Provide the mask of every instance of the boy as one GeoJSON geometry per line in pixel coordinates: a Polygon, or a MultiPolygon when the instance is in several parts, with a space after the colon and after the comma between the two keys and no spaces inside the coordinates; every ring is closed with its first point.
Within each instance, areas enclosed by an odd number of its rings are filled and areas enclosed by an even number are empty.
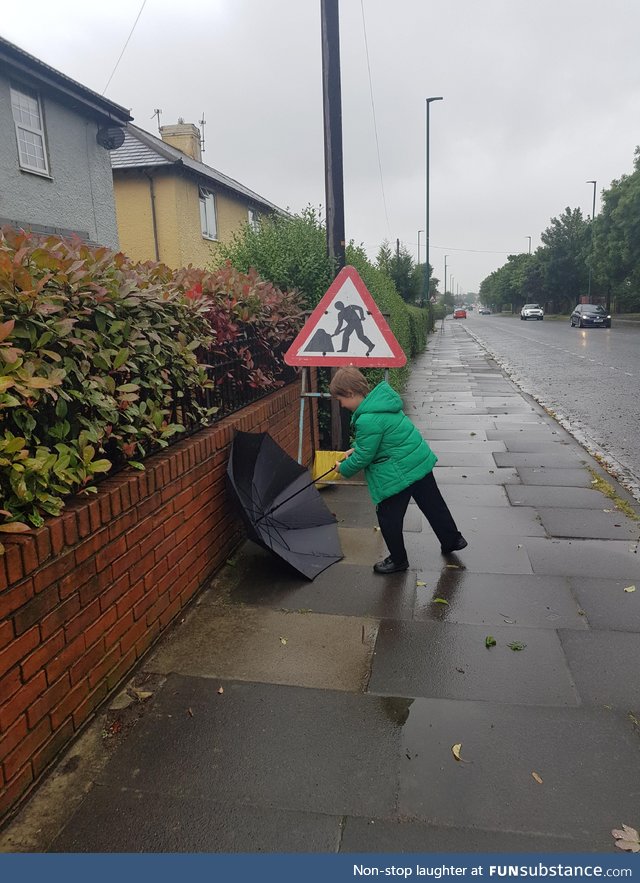
{"type": "Polygon", "coordinates": [[[460,532],[438,488],[432,472],[437,458],[412,422],[404,413],[400,396],[384,380],[371,390],[364,375],[353,366],[337,370],[330,384],[330,391],[343,407],[353,412],[351,423],[355,438],[354,447],[347,452],[347,458],[336,463],[335,468],[347,479],[363,468],[371,497],[375,504],[379,525],[390,555],[373,566],[376,573],[387,574],[407,570],[409,566],[403,538],[403,520],[409,502],[412,497],[429,522],[440,542],[443,556],[464,549],[468,544],[460,532]]]}

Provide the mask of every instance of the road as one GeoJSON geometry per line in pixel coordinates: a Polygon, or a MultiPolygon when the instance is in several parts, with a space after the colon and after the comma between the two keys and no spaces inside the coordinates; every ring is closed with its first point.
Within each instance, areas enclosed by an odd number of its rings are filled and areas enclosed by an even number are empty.
{"type": "Polygon", "coordinates": [[[458,320],[495,358],[521,388],[554,413],[557,419],[591,452],[602,456],[610,468],[636,497],[640,498],[640,326],[616,324],[610,329],[571,329],[568,320],[520,321],[519,316],[490,315],[485,317],[471,311],[467,320],[458,320]]]}

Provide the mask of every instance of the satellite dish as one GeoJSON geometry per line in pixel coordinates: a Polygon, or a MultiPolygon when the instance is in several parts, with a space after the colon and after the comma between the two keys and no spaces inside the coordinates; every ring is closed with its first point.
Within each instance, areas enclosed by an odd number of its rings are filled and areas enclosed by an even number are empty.
{"type": "Polygon", "coordinates": [[[111,126],[107,127],[100,127],[97,132],[96,137],[97,142],[100,146],[109,151],[119,149],[124,142],[125,136],[124,129],[118,126],[111,126]]]}

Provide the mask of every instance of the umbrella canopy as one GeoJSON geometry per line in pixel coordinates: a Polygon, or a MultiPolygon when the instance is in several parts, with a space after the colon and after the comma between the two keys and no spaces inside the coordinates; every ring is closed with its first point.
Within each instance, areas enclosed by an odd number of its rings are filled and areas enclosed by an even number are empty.
{"type": "Polygon", "coordinates": [[[332,564],[343,558],[335,518],[326,507],[307,470],[292,458],[266,433],[248,433],[238,431],[234,438],[227,470],[230,486],[239,506],[250,539],[279,556],[309,579],[313,579],[332,564]]]}

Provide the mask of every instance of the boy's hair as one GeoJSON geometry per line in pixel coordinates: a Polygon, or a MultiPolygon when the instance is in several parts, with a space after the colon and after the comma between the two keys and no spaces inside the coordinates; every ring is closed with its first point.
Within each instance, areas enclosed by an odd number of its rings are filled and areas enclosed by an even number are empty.
{"type": "Polygon", "coordinates": [[[366,397],[370,391],[369,385],[363,374],[355,366],[350,366],[343,368],[339,368],[330,382],[329,389],[332,396],[339,396],[348,397],[354,395],[359,395],[366,397]]]}

